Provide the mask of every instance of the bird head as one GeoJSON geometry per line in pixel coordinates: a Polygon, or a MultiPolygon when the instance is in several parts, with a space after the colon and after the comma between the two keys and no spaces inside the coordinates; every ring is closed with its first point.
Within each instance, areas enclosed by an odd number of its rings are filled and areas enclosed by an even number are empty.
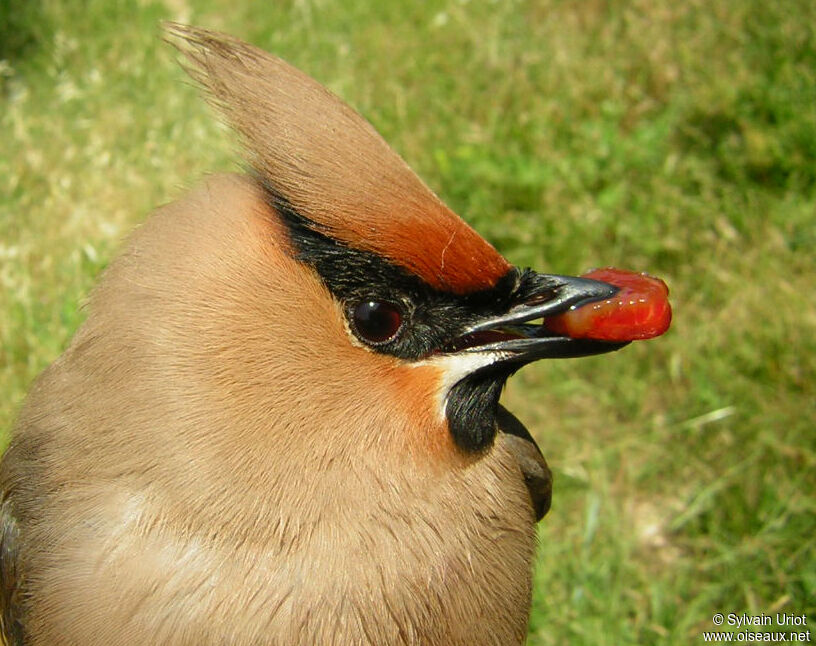
{"type": "Polygon", "coordinates": [[[332,341],[324,340],[323,361],[309,367],[318,373],[327,362],[348,366],[347,380],[365,374],[378,376],[362,389],[373,405],[396,401],[407,402],[406,414],[422,434],[405,443],[436,460],[474,461],[491,448],[496,436],[500,394],[507,378],[524,365],[538,359],[576,357],[615,350],[626,344],[560,336],[532,322],[614,294],[617,288],[596,280],[540,273],[514,266],[438,198],[360,115],[321,85],[282,60],[236,39],[197,28],[173,24],[168,26],[169,41],[185,55],[187,70],[243,139],[257,192],[275,218],[275,226],[285,240],[285,253],[319,280],[323,298],[332,302],[327,319],[314,318],[303,325],[343,330],[332,341]]]}

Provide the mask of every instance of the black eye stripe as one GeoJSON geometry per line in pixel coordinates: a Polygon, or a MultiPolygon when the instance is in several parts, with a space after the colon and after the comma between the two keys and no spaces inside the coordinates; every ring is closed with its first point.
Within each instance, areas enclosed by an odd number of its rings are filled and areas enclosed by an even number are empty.
{"type": "Polygon", "coordinates": [[[464,295],[453,294],[432,288],[416,276],[374,253],[353,248],[319,231],[319,227],[297,212],[286,199],[276,194],[269,184],[258,178],[268,200],[286,225],[298,260],[312,267],[335,298],[342,303],[352,332],[376,351],[411,360],[422,359],[462,334],[466,326],[480,317],[505,312],[523,281],[524,274],[513,268],[492,288],[464,295]],[[397,334],[384,341],[370,341],[356,329],[353,310],[358,304],[370,301],[400,305],[402,313],[402,326],[397,334]]]}

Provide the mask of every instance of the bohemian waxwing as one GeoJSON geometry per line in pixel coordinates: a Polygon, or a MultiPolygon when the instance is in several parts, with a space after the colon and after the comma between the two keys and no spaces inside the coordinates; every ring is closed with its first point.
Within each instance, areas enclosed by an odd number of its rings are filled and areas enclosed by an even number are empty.
{"type": "Polygon", "coordinates": [[[8,644],[33,646],[374,644],[515,645],[526,640],[536,522],[549,508],[551,474],[526,428],[497,402],[506,379],[524,364],[541,358],[578,356],[618,349],[624,344],[560,336],[530,322],[616,293],[608,283],[518,270],[437,198],[359,115],[313,80],[284,62],[240,41],[201,29],[170,24],[169,36],[186,56],[190,72],[244,140],[251,172],[213,177],[177,202],[160,208],[130,238],[122,254],[109,265],[89,301],[88,316],[66,351],[35,381],[0,467],[2,498],[0,577],[3,633],[8,644]]]}

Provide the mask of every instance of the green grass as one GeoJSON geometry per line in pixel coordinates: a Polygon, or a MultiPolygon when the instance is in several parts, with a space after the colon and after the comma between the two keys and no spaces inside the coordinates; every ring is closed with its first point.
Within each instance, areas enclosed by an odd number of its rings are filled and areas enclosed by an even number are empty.
{"type": "Polygon", "coordinates": [[[367,2],[106,1],[0,0],[0,430],[7,431],[33,377],[58,355],[83,317],[78,306],[126,233],[156,205],[169,201],[208,172],[237,167],[231,137],[196,94],[159,38],[160,19],[178,19],[232,32],[286,58],[332,88],[363,113],[441,195],[515,263],[566,274],[611,264],[665,276],[672,290],[676,321],[667,337],[608,356],[530,366],[511,382],[504,401],[530,426],[556,475],[553,510],[543,523],[529,644],[697,644],[715,612],[804,612],[816,620],[816,261],[816,6],[809,0],[637,1],[367,2]]]}

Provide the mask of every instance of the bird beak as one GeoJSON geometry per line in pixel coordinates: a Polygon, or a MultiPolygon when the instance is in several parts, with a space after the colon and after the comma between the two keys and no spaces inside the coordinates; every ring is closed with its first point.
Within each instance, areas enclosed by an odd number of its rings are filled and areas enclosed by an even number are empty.
{"type": "Polygon", "coordinates": [[[593,302],[611,298],[619,291],[618,287],[600,281],[577,277],[527,272],[523,278],[523,283],[515,302],[506,313],[482,319],[472,324],[446,350],[458,353],[495,353],[501,355],[500,363],[522,365],[542,358],[573,358],[615,351],[625,346],[629,342],[611,342],[588,339],[576,339],[554,333],[547,329],[547,318],[572,309],[577,309],[593,302]],[[539,324],[530,324],[539,319],[543,321],[539,324]]]}

